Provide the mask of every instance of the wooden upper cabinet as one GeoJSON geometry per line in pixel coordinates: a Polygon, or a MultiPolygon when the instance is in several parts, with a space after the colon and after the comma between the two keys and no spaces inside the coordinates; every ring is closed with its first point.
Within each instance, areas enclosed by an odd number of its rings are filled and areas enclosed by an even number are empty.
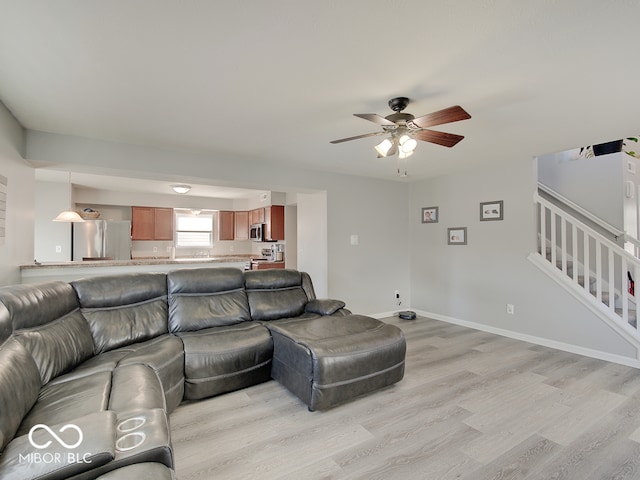
{"type": "Polygon", "coordinates": [[[169,208],[159,208],[132,206],[132,225],[131,229],[132,235],[132,240],[173,240],[173,209],[169,208]]]}
{"type": "Polygon", "coordinates": [[[234,217],[235,225],[234,240],[249,240],[249,212],[245,211],[236,211],[234,217]]]}
{"type": "Polygon", "coordinates": [[[218,211],[218,226],[219,240],[234,240],[235,231],[234,222],[234,211],[218,211]]]}
{"type": "Polygon", "coordinates": [[[260,209],[255,209],[250,211],[249,213],[250,219],[250,224],[256,224],[265,223],[265,208],[258,208],[260,209]]]}
{"type": "Polygon", "coordinates": [[[132,240],[154,240],[154,209],[151,207],[138,207],[134,206],[132,209],[132,224],[131,228],[132,236],[132,240]]]}
{"type": "Polygon", "coordinates": [[[284,206],[273,205],[269,207],[264,208],[265,216],[265,228],[264,239],[268,241],[276,241],[285,239],[284,212],[284,206]]]}
{"type": "Polygon", "coordinates": [[[174,213],[172,208],[154,208],[154,240],[168,240],[173,241],[174,237],[174,213]]]}

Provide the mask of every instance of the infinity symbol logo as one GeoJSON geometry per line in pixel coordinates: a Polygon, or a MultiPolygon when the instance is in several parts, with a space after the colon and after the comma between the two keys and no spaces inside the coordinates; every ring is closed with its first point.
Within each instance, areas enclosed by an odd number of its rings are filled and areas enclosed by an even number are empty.
{"type": "Polygon", "coordinates": [[[44,429],[62,446],[68,449],[72,449],[78,447],[82,443],[83,437],[83,432],[76,424],[68,424],[61,427],[59,432],[61,433],[69,429],[72,429],[78,432],[78,439],[76,443],[68,444],[62,440],[49,426],[42,424],[37,424],[30,429],[28,437],[30,444],[37,449],[45,449],[53,442],[50,440],[42,444],[39,444],[34,441],[33,436],[34,432],[39,429],[44,429]]]}

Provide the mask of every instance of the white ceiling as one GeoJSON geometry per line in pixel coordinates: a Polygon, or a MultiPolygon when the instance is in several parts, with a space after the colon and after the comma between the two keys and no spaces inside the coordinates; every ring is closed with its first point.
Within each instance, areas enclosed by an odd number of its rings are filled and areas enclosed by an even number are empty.
{"type": "Polygon", "coordinates": [[[413,101],[406,110],[418,116],[459,103],[474,118],[434,128],[467,137],[452,149],[421,142],[408,167],[412,180],[511,161],[636,133],[640,130],[636,91],[640,80],[640,3],[636,0],[535,0],[460,0],[449,2],[426,0],[247,0],[232,2],[204,0],[106,0],[0,0],[0,99],[26,128],[35,130],[132,143],[257,158],[277,165],[393,179],[396,171],[395,159],[377,159],[373,148],[379,137],[332,145],[329,140],[377,131],[381,127],[351,115],[357,113],[389,114],[387,99],[406,95],[413,101]]]}

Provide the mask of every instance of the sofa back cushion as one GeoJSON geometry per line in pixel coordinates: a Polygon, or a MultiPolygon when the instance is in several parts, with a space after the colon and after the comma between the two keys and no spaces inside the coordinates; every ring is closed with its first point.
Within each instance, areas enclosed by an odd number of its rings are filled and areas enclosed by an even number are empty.
{"type": "Polygon", "coordinates": [[[104,352],[127,345],[151,339],[168,332],[166,273],[133,273],[118,275],[100,276],[77,280],[71,283],[77,294],[82,313],[88,323],[96,348],[96,354],[104,352]]]}
{"type": "Polygon", "coordinates": [[[88,326],[80,313],[76,294],[69,284],[64,282],[45,282],[47,283],[11,286],[0,289],[0,301],[5,307],[10,316],[15,337],[32,356],[39,370],[42,384],[46,384],[52,379],[70,370],[93,355],[94,345],[88,326]]]}
{"type": "Polygon", "coordinates": [[[171,332],[193,331],[211,327],[230,325],[251,320],[248,301],[244,288],[244,280],[242,271],[235,268],[221,267],[177,270],[169,272],[167,278],[169,301],[169,327],[171,332]]]}
{"type": "Polygon", "coordinates": [[[246,293],[248,298],[252,320],[266,321],[298,316],[304,313],[305,306],[309,300],[302,286],[302,275],[299,271],[287,269],[273,269],[269,270],[261,270],[244,272],[246,293]]]}
{"type": "Polygon", "coordinates": [[[42,283],[17,285],[0,288],[0,302],[6,306],[10,315],[14,330],[25,329],[36,327],[46,324],[67,314],[78,308],[78,301],[74,292],[68,283],[60,281],[51,281],[42,283]]]}
{"type": "Polygon", "coordinates": [[[0,302],[0,346],[11,336],[13,329],[10,312],[9,311],[4,304],[0,302]]]}
{"type": "Polygon", "coordinates": [[[32,355],[40,372],[42,384],[46,384],[54,378],[68,371],[94,355],[94,343],[87,323],[78,310],[77,310],[55,321],[37,328],[15,332],[15,336],[32,355]]]}
{"type": "Polygon", "coordinates": [[[22,344],[11,337],[0,345],[0,451],[2,451],[13,438],[24,417],[37,400],[41,385],[40,373],[31,355],[22,344]]]}

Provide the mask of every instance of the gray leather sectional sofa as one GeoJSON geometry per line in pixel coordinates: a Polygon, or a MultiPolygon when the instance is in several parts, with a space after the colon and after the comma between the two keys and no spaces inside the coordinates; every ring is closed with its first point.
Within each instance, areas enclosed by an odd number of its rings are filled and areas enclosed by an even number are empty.
{"type": "Polygon", "coordinates": [[[202,268],[160,273],[129,274],[89,278],[67,283],[60,281],[0,288],[0,479],[174,479],[169,414],[184,400],[196,400],[226,393],[275,378],[307,404],[310,410],[324,409],[400,380],[404,372],[405,341],[399,329],[368,317],[352,315],[341,301],[316,298],[309,275],[293,270],[268,270],[245,272],[230,268],[202,268]]]}

